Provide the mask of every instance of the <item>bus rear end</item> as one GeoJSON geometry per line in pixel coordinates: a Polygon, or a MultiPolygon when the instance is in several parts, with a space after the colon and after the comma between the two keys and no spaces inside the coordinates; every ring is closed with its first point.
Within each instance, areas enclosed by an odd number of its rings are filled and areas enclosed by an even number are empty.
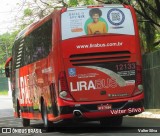
{"type": "Polygon", "coordinates": [[[144,111],[143,103],[144,93],[143,95],[142,76],[142,68],[140,48],[138,29],[135,14],[133,8],[129,6],[119,5],[108,5],[96,7],[91,6],[82,8],[68,9],[61,14],[61,28],[62,36],[61,49],[64,69],[59,73],[59,103],[61,114],[69,118],[78,118],[100,120],[102,125],[111,122],[118,122],[113,120],[119,120],[119,126],[122,121],[122,117],[125,115],[135,115],[144,111]]]}

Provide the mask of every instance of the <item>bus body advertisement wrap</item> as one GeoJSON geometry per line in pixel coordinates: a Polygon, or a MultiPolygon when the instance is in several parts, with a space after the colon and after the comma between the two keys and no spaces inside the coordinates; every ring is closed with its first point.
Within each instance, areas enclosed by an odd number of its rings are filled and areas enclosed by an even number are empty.
{"type": "Polygon", "coordinates": [[[72,120],[81,119],[86,121],[91,120],[99,120],[101,125],[108,126],[120,126],[124,115],[135,115],[144,111],[143,100],[144,96],[142,82],[142,64],[138,31],[138,27],[134,10],[131,6],[121,5],[105,5],[103,6],[91,6],[79,8],[64,8],[60,10],[55,10],[52,14],[37,22],[32,24],[18,34],[15,40],[12,51],[12,57],[7,60],[5,66],[6,76],[11,78],[11,84],[13,100],[14,113],[15,117],[21,117],[23,122],[23,126],[29,126],[31,119],[43,119],[46,130],[50,127],[51,123],[68,119],[72,120]]]}

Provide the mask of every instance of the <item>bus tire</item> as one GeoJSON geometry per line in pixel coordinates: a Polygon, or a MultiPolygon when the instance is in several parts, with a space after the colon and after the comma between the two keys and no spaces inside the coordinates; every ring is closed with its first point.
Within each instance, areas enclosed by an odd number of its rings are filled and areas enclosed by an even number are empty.
{"type": "Polygon", "coordinates": [[[100,122],[101,126],[106,127],[120,127],[122,124],[123,120],[123,116],[119,116],[117,117],[112,117],[104,118],[100,119],[100,122]]]}
{"type": "Polygon", "coordinates": [[[21,115],[20,114],[20,107],[18,99],[17,100],[17,115],[19,119],[21,115]]]}
{"type": "Polygon", "coordinates": [[[23,127],[27,127],[30,126],[30,119],[22,118],[22,121],[23,127]]]}
{"type": "Polygon", "coordinates": [[[56,96],[55,85],[52,83],[50,86],[50,92],[52,103],[52,107],[54,116],[57,117],[58,115],[58,110],[57,106],[56,102],[57,104],[56,100],[56,96]]]}
{"type": "Polygon", "coordinates": [[[53,128],[53,123],[52,122],[48,120],[47,113],[47,108],[45,104],[45,101],[44,103],[43,101],[41,110],[42,112],[42,117],[44,125],[44,128],[46,131],[47,132],[51,131],[53,128]]]}

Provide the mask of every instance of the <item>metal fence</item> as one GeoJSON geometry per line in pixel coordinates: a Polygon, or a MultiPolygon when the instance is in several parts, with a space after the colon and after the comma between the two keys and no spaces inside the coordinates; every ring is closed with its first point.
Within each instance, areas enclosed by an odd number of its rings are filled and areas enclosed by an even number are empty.
{"type": "Polygon", "coordinates": [[[143,82],[145,94],[145,108],[152,109],[160,109],[160,50],[144,55],[143,58],[143,82]]]}

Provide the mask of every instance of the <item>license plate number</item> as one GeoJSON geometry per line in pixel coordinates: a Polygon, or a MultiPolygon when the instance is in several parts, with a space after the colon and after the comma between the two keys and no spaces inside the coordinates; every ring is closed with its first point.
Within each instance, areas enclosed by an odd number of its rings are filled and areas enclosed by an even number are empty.
{"type": "Polygon", "coordinates": [[[98,110],[107,110],[112,109],[112,105],[111,104],[108,104],[104,105],[98,105],[97,109],[98,107],[98,110]]]}

